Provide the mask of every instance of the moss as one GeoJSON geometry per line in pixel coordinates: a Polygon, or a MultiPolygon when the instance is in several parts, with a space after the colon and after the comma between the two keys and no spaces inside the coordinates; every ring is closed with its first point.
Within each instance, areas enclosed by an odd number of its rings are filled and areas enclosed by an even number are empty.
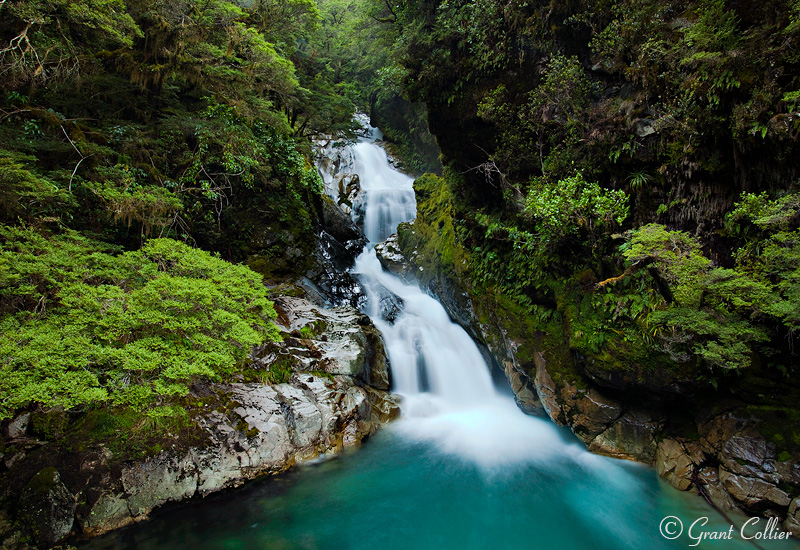
{"type": "Polygon", "coordinates": [[[776,445],[779,455],[783,453],[795,454],[800,452],[800,410],[793,408],[770,406],[748,406],[746,410],[756,422],[757,428],[764,437],[776,445]]]}
{"type": "Polygon", "coordinates": [[[297,365],[296,359],[290,355],[282,355],[275,361],[269,365],[268,370],[264,372],[261,378],[262,383],[276,384],[287,383],[296,369],[297,365]]]}
{"type": "Polygon", "coordinates": [[[46,494],[52,490],[56,483],[58,478],[58,471],[53,467],[45,467],[32,477],[26,488],[37,495],[41,495],[46,494]]]}
{"type": "Polygon", "coordinates": [[[301,338],[308,339],[317,339],[323,335],[328,329],[328,323],[323,319],[318,319],[301,327],[299,333],[301,338]]]}
{"type": "Polygon", "coordinates": [[[31,414],[31,433],[35,436],[42,439],[50,441],[54,440],[62,434],[68,425],[68,418],[66,412],[60,409],[53,409],[51,410],[38,410],[31,414]]]}
{"type": "MultiPolygon", "coordinates": [[[[71,452],[81,452],[96,444],[101,443],[113,453],[116,462],[147,457],[154,455],[169,447],[188,448],[194,446],[202,446],[207,440],[207,435],[194,421],[195,409],[188,404],[183,408],[173,407],[173,413],[167,416],[148,416],[145,412],[127,407],[105,408],[90,411],[75,422],[64,436],[64,447],[71,452]]],[[[188,403],[188,398],[183,399],[188,403]]]]}

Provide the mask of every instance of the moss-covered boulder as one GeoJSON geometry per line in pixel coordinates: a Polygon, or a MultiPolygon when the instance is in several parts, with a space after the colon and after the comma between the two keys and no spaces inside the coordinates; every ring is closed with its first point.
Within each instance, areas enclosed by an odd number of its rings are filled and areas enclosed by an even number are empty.
{"type": "Polygon", "coordinates": [[[70,534],[73,526],[76,503],[74,495],[70,492],[62,482],[59,473],[55,468],[47,467],[35,474],[23,490],[20,497],[18,519],[26,527],[35,543],[41,548],[50,548],[70,534]]]}

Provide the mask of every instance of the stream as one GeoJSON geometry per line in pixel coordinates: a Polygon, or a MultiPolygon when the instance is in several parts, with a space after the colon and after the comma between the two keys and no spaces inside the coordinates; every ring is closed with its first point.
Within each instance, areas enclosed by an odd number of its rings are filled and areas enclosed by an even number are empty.
{"type": "MultiPolygon", "coordinates": [[[[402,396],[403,418],[387,426],[357,450],[348,450],[334,457],[304,464],[287,473],[255,482],[243,488],[153,514],[151,520],[87,542],[83,547],[95,549],[429,549],[537,548],[542,549],[684,549],[699,542],[688,535],[690,525],[701,517],[709,520],[692,528],[693,537],[730,534],[731,540],[700,540],[697,548],[798,548],[794,542],[758,541],[758,546],[742,539],[740,532],[696,495],[680,492],[660,480],[652,468],[588,453],[568,430],[521,412],[508,392],[496,386],[476,345],[461,327],[453,323],[437,300],[382,270],[372,246],[394,232],[397,224],[414,218],[416,208],[411,178],[393,169],[372,134],[352,147],[355,170],[360,176],[363,221],[369,243],[353,267],[367,298],[364,310],[383,334],[391,363],[394,391],[402,396]],[[668,541],[658,530],[667,516],[675,516],[686,525],[682,536],[668,541]],[[393,316],[385,315],[387,301],[396,307],[393,316]]],[[[745,532],[749,537],[762,530],[767,521],[763,519],[745,532]]],[[[748,518],[734,516],[739,526],[748,518]]]]}

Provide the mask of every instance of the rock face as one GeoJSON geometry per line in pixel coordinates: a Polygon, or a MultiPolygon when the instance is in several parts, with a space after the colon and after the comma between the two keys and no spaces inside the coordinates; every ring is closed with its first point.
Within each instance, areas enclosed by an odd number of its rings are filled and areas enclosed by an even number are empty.
{"type": "Polygon", "coordinates": [[[214,388],[226,392],[233,407],[230,411],[213,411],[199,421],[210,436],[208,444],[178,455],[165,452],[140,462],[126,463],[117,480],[93,498],[77,519],[83,533],[91,536],[124,526],[143,518],[157,507],[197,496],[204,496],[222,489],[241,485],[244,481],[268,473],[278,473],[299,462],[355,445],[375,430],[377,425],[397,414],[397,402],[385,395],[376,403],[374,392],[339,380],[297,373],[286,383],[272,386],[260,384],[237,384],[214,388]]]}
{"type": "Polygon", "coordinates": [[[395,233],[389,237],[383,242],[375,245],[375,252],[384,270],[394,274],[407,281],[414,280],[414,268],[402,254],[398,241],[398,235],[395,233]]]}
{"type": "MultiPolygon", "coordinates": [[[[326,309],[300,297],[275,298],[279,328],[284,332],[283,342],[267,344],[251,353],[251,369],[269,381],[281,376],[278,384],[250,381],[196,386],[192,392],[206,404],[192,416],[195,439],[138,460],[116,455],[105,446],[96,444],[77,454],[55,443],[27,443],[23,448],[33,450],[4,474],[6,480],[20,480],[34,464],[44,465],[14,496],[12,488],[3,487],[1,497],[20,502],[16,520],[42,548],[53,546],[72,532],[92,537],[140,520],[162,505],[202,496],[239,485],[258,476],[281,472],[297,463],[359,444],[382,424],[399,416],[398,398],[388,393],[390,385],[389,367],[380,334],[368,318],[349,306],[326,309]],[[61,477],[57,469],[70,475],[61,477]]],[[[5,432],[26,438],[25,418],[9,424],[5,432]]]]}
{"type": "Polygon", "coordinates": [[[359,176],[353,173],[355,166],[355,159],[351,148],[343,147],[332,138],[323,138],[314,142],[314,148],[317,153],[317,168],[323,180],[325,193],[337,204],[343,213],[358,222],[360,216],[364,216],[362,211],[359,215],[357,203],[361,189],[359,176]]]}

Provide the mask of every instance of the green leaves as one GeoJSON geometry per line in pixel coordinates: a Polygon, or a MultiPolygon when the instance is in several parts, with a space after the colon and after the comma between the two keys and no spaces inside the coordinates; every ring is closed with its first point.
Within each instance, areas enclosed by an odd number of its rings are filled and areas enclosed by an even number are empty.
{"type": "Polygon", "coordinates": [[[800,256],[800,234],[796,228],[800,203],[796,194],[772,201],[765,195],[745,194],[728,219],[728,232],[740,229],[742,223],[751,223],[763,231],[750,237],[748,243],[737,252],[735,269],[713,267],[711,260],[705,257],[697,240],[683,232],[667,230],[663,225],[651,224],[634,231],[628,243],[624,246],[623,255],[631,265],[650,265],[656,270],[657,276],[669,289],[673,303],[649,315],[648,322],[657,327],[662,348],[676,360],[685,362],[695,355],[711,366],[724,369],[748,368],[756,351],[769,352],[762,346],[770,341],[769,326],[781,326],[790,334],[800,328],[800,256]]]}
{"type": "Polygon", "coordinates": [[[2,3],[2,18],[9,23],[4,30],[2,43],[9,45],[0,51],[0,61],[4,66],[4,76],[0,89],[10,89],[25,84],[39,84],[76,77],[91,64],[91,55],[101,49],[115,49],[121,46],[131,46],[135,38],[143,35],[130,15],[124,0],[92,0],[81,2],[69,0],[47,0],[32,2],[21,0],[12,0],[2,3]],[[8,34],[12,30],[18,34],[8,34]]]}
{"type": "Polygon", "coordinates": [[[66,189],[62,189],[53,181],[40,175],[27,164],[35,162],[35,158],[7,151],[0,149],[0,220],[12,222],[22,219],[29,221],[43,216],[60,214],[68,206],[74,204],[74,199],[66,189]]]}
{"type": "Polygon", "coordinates": [[[186,394],[189,383],[199,378],[217,380],[236,371],[254,345],[279,337],[271,320],[276,316],[259,276],[244,266],[231,265],[214,256],[169,239],[152,239],[141,250],[114,257],[102,252],[100,245],[72,234],[46,240],[33,231],[3,228],[0,250],[0,305],[6,314],[0,322],[0,419],[31,402],[68,408],[107,401],[146,408],[163,397],[186,394]]]}
{"type": "Polygon", "coordinates": [[[545,241],[562,239],[570,235],[578,234],[583,227],[595,239],[598,232],[621,224],[628,215],[628,196],[624,191],[602,189],[597,182],[587,182],[581,172],[571,177],[559,181],[557,185],[549,185],[542,182],[531,187],[526,202],[524,214],[533,219],[541,236],[545,241]]]}

